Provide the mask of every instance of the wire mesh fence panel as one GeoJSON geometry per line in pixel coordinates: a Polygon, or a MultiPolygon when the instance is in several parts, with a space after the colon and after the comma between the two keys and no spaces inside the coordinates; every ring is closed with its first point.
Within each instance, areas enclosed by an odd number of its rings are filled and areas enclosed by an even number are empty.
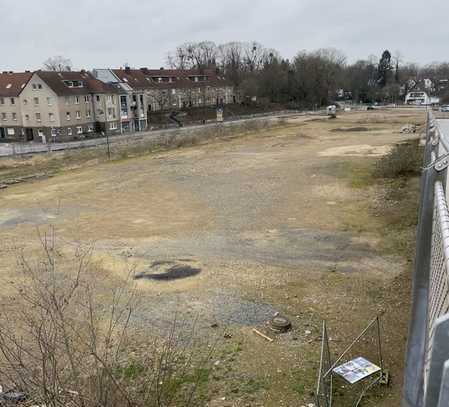
{"type": "Polygon", "coordinates": [[[449,214],[445,186],[447,182],[449,162],[449,119],[436,119],[430,110],[428,114],[426,143],[422,183],[420,211],[417,233],[417,247],[413,280],[414,292],[411,326],[409,338],[404,386],[403,407],[440,407],[442,403],[449,406],[448,400],[449,376],[449,317],[449,214]]]}
{"type": "Polygon", "coordinates": [[[425,378],[424,382],[425,390],[427,387],[427,380],[429,376],[430,360],[433,350],[433,341],[436,324],[436,320],[449,312],[448,260],[449,240],[449,214],[444,189],[442,184],[439,180],[435,185],[435,197],[432,242],[431,263],[429,293],[428,324],[428,337],[425,361],[425,378]]]}

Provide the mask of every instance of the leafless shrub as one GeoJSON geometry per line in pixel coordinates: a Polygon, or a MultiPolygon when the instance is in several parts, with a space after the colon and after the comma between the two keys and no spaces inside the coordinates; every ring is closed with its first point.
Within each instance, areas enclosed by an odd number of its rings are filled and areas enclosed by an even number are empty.
{"type": "Polygon", "coordinates": [[[413,175],[418,175],[422,165],[422,158],[423,152],[418,140],[414,140],[412,141],[396,145],[392,151],[387,155],[381,158],[376,164],[373,175],[378,178],[396,178],[413,175]]]}
{"type": "Polygon", "coordinates": [[[22,249],[17,253],[21,280],[15,284],[15,293],[10,299],[12,305],[0,315],[0,382],[4,387],[24,391],[30,403],[54,407],[70,406],[79,407],[141,407],[198,406],[203,404],[208,375],[207,364],[211,355],[196,352],[192,335],[180,342],[175,321],[166,339],[160,340],[141,338],[131,326],[138,303],[135,289],[128,279],[108,290],[96,283],[101,277],[100,272],[91,261],[92,245],[77,245],[70,257],[57,247],[53,232],[40,236],[41,253],[37,261],[30,260],[22,249]]]}

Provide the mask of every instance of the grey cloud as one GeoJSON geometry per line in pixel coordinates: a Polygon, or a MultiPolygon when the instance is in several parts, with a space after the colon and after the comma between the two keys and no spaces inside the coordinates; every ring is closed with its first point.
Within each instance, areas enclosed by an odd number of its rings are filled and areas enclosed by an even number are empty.
{"type": "Polygon", "coordinates": [[[400,50],[405,60],[423,63],[449,59],[447,52],[449,2],[434,0],[425,1],[407,0],[347,0],[338,2],[327,0],[288,0],[266,1],[230,0],[214,3],[195,0],[186,1],[172,0],[168,3],[151,0],[130,0],[121,3],[111,0],[80,0],[73,2],[58,0],[0,0],[0,70],[38,69],[47,57],[60,54],[71,58],[75,66],[88,68],[123,65],[126,61],[134,66],[163,66],[168,52],[178,44],[188,41],[211,40],[219,43],[238,40],[245,41],[257,40],[267,46],[278,49],[284,57],[291,58],[300,50],[311,50],[322,47],[334,47],[344,51],[350,61],[367,57],[372,54],[379,55],[386,47],[392,51],[400,50]]]}

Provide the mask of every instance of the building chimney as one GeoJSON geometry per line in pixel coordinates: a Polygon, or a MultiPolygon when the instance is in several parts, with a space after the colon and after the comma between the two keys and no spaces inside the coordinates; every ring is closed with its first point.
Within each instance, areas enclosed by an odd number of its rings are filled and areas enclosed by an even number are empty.
{"type": "Polygon", "coordinates": [[[125,71],[129,72],[130,71],[130,67],[129,66],[125,66],[125,71]]]}

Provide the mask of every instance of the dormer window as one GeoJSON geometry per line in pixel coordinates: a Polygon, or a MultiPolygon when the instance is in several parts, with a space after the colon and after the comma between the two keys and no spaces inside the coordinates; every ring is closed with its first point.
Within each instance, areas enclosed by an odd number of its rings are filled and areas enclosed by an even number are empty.
{"type": "Polygon", "coordinates": [[[66,86],[70,88],[82,88],[84,85],[83,81],[75,80],[65,80],[63,81],[66,86]]]}
{"type": "Polygon", "coordinates": [[[6,89],[10,89],[12,87],[12,83],[11,85],[10,83],[6,85],[6,89]]]}

